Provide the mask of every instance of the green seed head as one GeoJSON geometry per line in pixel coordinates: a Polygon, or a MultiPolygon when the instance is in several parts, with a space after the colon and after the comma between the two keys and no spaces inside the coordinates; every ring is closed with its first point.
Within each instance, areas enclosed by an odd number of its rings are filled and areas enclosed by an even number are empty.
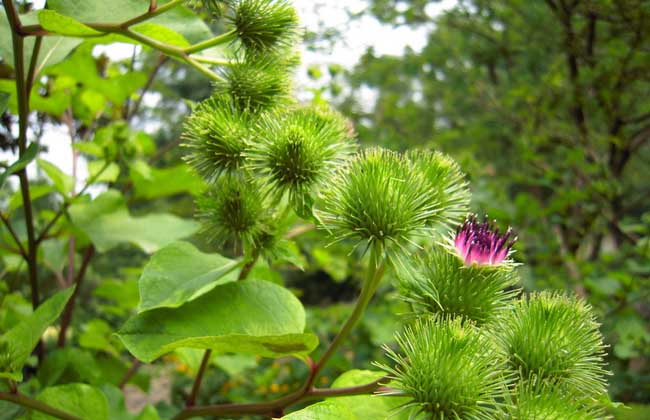
{"type": "Polygon", "coordinates": [[[256,53],[271,49],[289,46],[295,42],[299,29],[298,17],[295,10],[288,1],[280,0],[235,0],[232,5],[234,13],[227,18],[234,28],[241,43],[248,50],[256,53]]]}
{"type": "Polygon", "coordinates": [[[416,261],[414,273],[404,273],[400,280],[400,293],[406,302],[410,303],[416,314],[428,313],[441,314],[468,319],[480,324],[495,320],[503,311],[511,307],[513,298],[519,291],[513,287],[518,282],[512,266],[465,266],[459,258],[446,249],[436,248],[416,261]]]}
{"type": "Polygon", "coordinates": [[[211,183],[224,173],[232,173],[242,166],[244,159],[243,153],[247,148],[250,135],[251,116],[248,112],[237,109],[232,101],[222,97],[209,99],[198,105],[192,114],[187,119],[184,127],[183,138],[186,142],[182,145],[188,149],[188,153],[185,158],[195,169],[211,183]]]}
{"type": "Polygon", "coordinates": [[[435,218],[436,222],[450,226],[454,225],[462,219],[467,214],[470,200],[470,194],[468,185],[457,163],[448,156],[442,153],[419,150],[414,150],[406,152],[406,157],[413,162],[418,169],[423,172],[426,178],[429,182],[435,196],[439,210],[435,218]]]}
{"type": "Polygon", "coordinates": [[[321,201],[315,213],[324,228],[330,232],[336,240],[351,238],[399,257],[413,242],[413,236],[431,234],[441,227],[441,210],[438,189],[421,169],[408,158],[378,147],[359,153],[346,168],[331,176],[330,181],[323,190],[321,201]]]}
{"type": "Polygon", "coordinates": [[[400,350],[399,354],[386,347],[388,357],[394,362],[394,366],[378,365],[387,371],[392,380],[388,394],[405,396],[411,399],[405,406],[412,409],[412,418],[439,419],[477,419],[486,420],[495,418],[497,401],[506,388],[507,379],[501,375],[502,363],[491,343],[471,323],[464,323],[459,319],[453,319],[442,317],[435,317],[429,320],[418,320],[412,327],[408,327],[396,337],[400,350]]]}
{"type": "Polygon", "coordinates": [[[258,135],[247,156],[250,169],[259,176],[266,192],[279,197],[288,192],[290,199],[299,205],[310,200],[310,195],[326,177],[347,161],[356,149],[356,145],[349,132],[346,120],[339,114],[326,108],[314,107],[302,107],[280,113],[267,114],[261,119],[257,131],[258,135]]]}
{"type": "Polygon", "coordinates": [[[222,246],[225,242],[242,243],[245,248],[256,247],[262,238],[266,238],[268,227],[267,223],[269,219],[263,200],[256,185],[239,176],[228,176],[219,178],[207,194],[197,199],[198,212],[197,216],[203,222],[203,231],[209,240],[222,246]]]}
{"type": "Polygon", "coordinates": [[[595,398],[607,394],[604,365],[605,352],[602,338],[589,305],[581,300],[557,293],[541,292],[522,299],[516,304],[512,312],[505,317],[500,327],[496,329],[497,337],[508,359],[510,368],[518,373],[523,381],[534,381],[561,387],[572,395],[582,395],[586,398],[595,398]]]}
{"type": "Polygon", "coordinates": [[[609,418],[603,414],[602,409],[584,404],[583,402],[575,400],[572,395],[564,393],[561,390],[551,386],[526,384],[517,386],[510,397],[509,405],[507,404],[503,418],[511,420],[528,420],[532,419],[549,420],[597,420],[609,418]]]}
{"type": "Polygon", "coordinates": [[[269,56],[260,56],[238,61],[223,70],[223,81],[215,83],[215,90],[217,94],[226,95],[240,112],[249,112],[253,114],[259,114],[276,106],[290,102],[289,95],[291,85],[289,74],[290,69],[285,62],[269,56]]]}

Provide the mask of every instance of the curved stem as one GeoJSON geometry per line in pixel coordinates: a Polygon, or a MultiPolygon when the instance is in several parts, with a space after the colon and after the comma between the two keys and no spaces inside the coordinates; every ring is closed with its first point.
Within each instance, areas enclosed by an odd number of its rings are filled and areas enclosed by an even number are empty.
{"type": "Polygon", "coordinates": [[[173,8],[182,3],[183,0],[172,0],[165,4],[158,6],[155,1],[151,2],[147,12],[133,18],[122,23],[120,26],[127,28],[138,23],[148,20],[173,8]]]}
{"type": "Polygon", "coordinates": [[[207,349],[204,353],[197,375],[193,384],[191,392],[186,401],[186,407],[191,407],[195,404],[205,371],[207,368],[212,353],[212,349],[207,349]]]}
{"type": "Polygon", "coordinates": [[[315,366],[312,380],[312,384],[318,374],[334,354],[342,342],[354,327],[361,317],[375,292],[376,288],[384,273],[385,268],[384,263],[379,261],[378,253],[374,247],[372,247],[370,257],[369,267],[366,280],[365,280],[359,297],[353,311],[339,332],[325,352],[318,361],[315,366]]]}
{"type": "Polygon", "coordinates": [[[49,405],[37,400],[19,393],[14,393],[0,392],[0,400],[8,401],[18,405],[38,411],[63,420],[83,420],[78,417],[53,407],[49,405]]]}
{"type": "Polygon", "coordinates": [[[233,29],[220,35],[185,48],[184,51],[186,54],[190,54],[204,50],[209,48],[215,46],[228,42],[234,39],[237,33],[235,29],[233,29]]]}

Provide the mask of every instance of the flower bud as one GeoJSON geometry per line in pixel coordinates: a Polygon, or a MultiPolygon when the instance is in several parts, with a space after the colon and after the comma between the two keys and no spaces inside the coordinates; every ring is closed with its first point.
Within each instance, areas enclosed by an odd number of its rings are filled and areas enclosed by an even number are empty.
{"type": "Polygon", "coordinates": [[[428,313],[441,314],[468,319],[480,324],[492,321],[512,305],[512,299],[519,291],[513,287],[518,283],[513,267],[509,266],[496,267],[473,265],[468,267],[464,265],[463,261],[446,249],[437,248],[416,260],[413,273],[405,273],[400,276],[400,293],[403,299],[410,304],[416,314],[428,313]]]}

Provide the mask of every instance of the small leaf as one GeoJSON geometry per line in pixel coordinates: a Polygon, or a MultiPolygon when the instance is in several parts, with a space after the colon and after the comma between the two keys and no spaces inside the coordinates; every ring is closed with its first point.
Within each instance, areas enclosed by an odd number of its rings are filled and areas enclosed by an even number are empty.
{"type": "Polygon", "coordinates": [[[72,192],[74,185],[74,179],[70,176],[62,172],[58,167],[51,163],[42,159],[37,159],[37,162],[40,168],[45,172],[52,182],[55,188],[58,192],[64,196],[68,196],[72,192]]]}
{"type": "Polygon", "coordinates": [[[93,181],[93,183],[100,182],[112,182],[116,181],[119,175],[120,171],[119,165],[114,162],[108,163],[102,160],[96,160],[88,162],[88,172],[89,174],[86,182],[93,181]]]}
{"type": "Polygon", "coordinates": [[[7,168],[5,170],[0,176],[0,186],[1,188],[5,181],[10,175],[19,171],[26,167],[36,156],[38,152],[38,143],[31,143],[29,147],[26,150],[22,157],[21,157],[15,162],[7,168]]]}
{"type": "Polygon", "coordinates": [[[149,362],[175,349],[184,347],[213,350],[219,352],[236,352],[271,357],[291,355],[306,355],[317,346],[318,341],[316,335],[303,333],[305,325],[305,312],[299,300],[287,289],[265,281],[248,280],[243,282],[233,282],[217,286],[212,291],[178,308],[170,309],[166,308],[156,309],[138,314],[127,321],[118,334],[128,350],[138,359],[149,362]]]}
{"type": "Polygon", "coordinates": [[[40,305],[33,314],[15,326],[0,337],[0,378],[9,378],[18,381],[22,381],[22,368],[32,351],[36,346],[46,328],[55,321],[63,310],[74,289],[72,287],[59,292],[40,305]]]}
{"type": "Polygon", "coordinates": [[[53,10],[44,9],[39,11],[38,16],[39,23],[49,32],[65,36],[86,37],[101,36],[101,33],[68,16],[63,15],[53,10]]]}
{"type": "Polygon", "coordinates": [[[237,280],[239,269],[243,262],[229,259],[217,254],[206,254],[199,251],[191,244],[184,242],[177,242],[166,246],[154,254],[144,268],[143,274],[139,281],[140,301],[138,308],[139,312],[165,307],[178,307],[189,301],[193,300],[213,289],[218,285],[237,280]]]}
{"type": "MultiPolygon", "coordinates": [[[[45,388],[38,396],[37,399],[53,407],[83,419],[102,420],[109,420],[108,413],[108,404],[105,395],[99,390],[89,385],[78,383],[68,384],[45,388]]],[[[51,420],[54,418],[39,411],[33,410],[31,420],[51,420]]]]}
{"type": "Polygon", "coordinates": [[[188,47],[190,44],[183,35],[163,25],[152,23],[143,23],[133,27],[132,30],[148,37],[173,46],[182,47],[188,47]]]}

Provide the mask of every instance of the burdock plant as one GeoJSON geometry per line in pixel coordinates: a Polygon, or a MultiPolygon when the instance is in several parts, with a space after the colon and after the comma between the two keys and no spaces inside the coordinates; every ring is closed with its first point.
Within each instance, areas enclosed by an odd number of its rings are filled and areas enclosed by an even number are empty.
{"type": "MultiPolygon", "coordinates": [[[[13,39],[17,100],[20,110],[20,159],[6,170],[31,162],[27,140],[29,116],[29,86],[39,70],[36,58],[26,73],[24,39],[37,36],[32,58],[39,54],[41,36],[79,34],[116,34],[156,48],[213,79],[214,94],[194,107],[183,128],[185,159],[205,180],[209,187],[197,200],[197,215],[211,255],[188,244],[175,242],[160,249],[145,268],[139,288],[143,305],[118,333],[128,351],[145,363],[178,348],[204,349],[203,359],[185,404],[174,420],[196,417],[285,416],[289,420],[336,420],[350,417],[370,419],[401,417],[443,420],[533,419],[546,420],[602,418],[606,401],[605,347],[590,306],[580,299],[557,292],[525,294],[519,288],[512,229],[498,230],[496,222],[467,215],[470,199],[468,184],[456,161],[440,152],[427,150],[397,152],[380,148],[358,149],[350,122],[329,107],[299,104],[290,94],[299,29],[295,10],[284,0],[207,0],[187,2],[202,5],[220,19],[227,32],[185,47],[164,44],[171,28],[155,39],[137,32],[138,25],[181,5],[182,0],[153,1],[137,16],[123,22],[79,22],[54,10],[39,11],[38,20],[23,21],[13,0],[2,1],[13,39]],[[305,331],[305,312],[295,295],[264,276],[280,262],[301,260],[295,236],[314,227],[309,242],[337,243],[364,260],[359,297],[335,336],[313,357],[319,338],[305,331]],[[387,271],[397,280],[397,296],[410,306],[410,316],[403,317],[404,329],[396,334],[396,346],[385,345],[387,358],[375,364],[381,371],[360,373],[369,381],[328,389],[317,389],[321,373],[364,314],[387,271]],[[266,357],[296,356],[308,366],[304,382],[285,395],[260,402],[196,405],[202,380],[214,351],[246,353],[266,357]],[[216,58],[203,52],[219,44],[228,44],[229,57],[216,58]],[[316,399],[328,399],[290,414],[291,407],[316,399]],[[228,258],[213,254],[216,250],[228,253],[228,258]],[[246,279],[254,271],[256,280],[246,279]]],[[[0,378],[8,380],[0,398],[61,419],[88,418],[89,411],[67,413],[79,407],[61,402],[81,393],[45,388],[37,399],[22,393],[31,387],[16,383],[39,337],[33,333],[57,317],[73,291],[39,307],[37,247],[59,216],[77,204],[69,202],[37,238],[33,236],[34,220],[26,215],[28,243],[13,232],[15,243],[29,267],[35,313],[0,338],[0,378]]],[[[100,390],[88,393],[89,384],[78,384],[85,395],[99,395],[97,413],[112,411],[100,390]]],[[[67,309],[58,344],[64,343],[71,314],[67,309]]],[[[23,192],[29,187],[26,171],[18,171],[23,192]]],[[[103,247],[88,247],[89,257],[103,247]]],[[[105,237],[88,233],[88,240],[105,237]]],[[[51,6],[75,2],[46,2],[51,6]]],[[[357,380],[358,371],[345,373],[357,380]]],[[[88,261],[85,256],[80,279],[88,261]]]]}

